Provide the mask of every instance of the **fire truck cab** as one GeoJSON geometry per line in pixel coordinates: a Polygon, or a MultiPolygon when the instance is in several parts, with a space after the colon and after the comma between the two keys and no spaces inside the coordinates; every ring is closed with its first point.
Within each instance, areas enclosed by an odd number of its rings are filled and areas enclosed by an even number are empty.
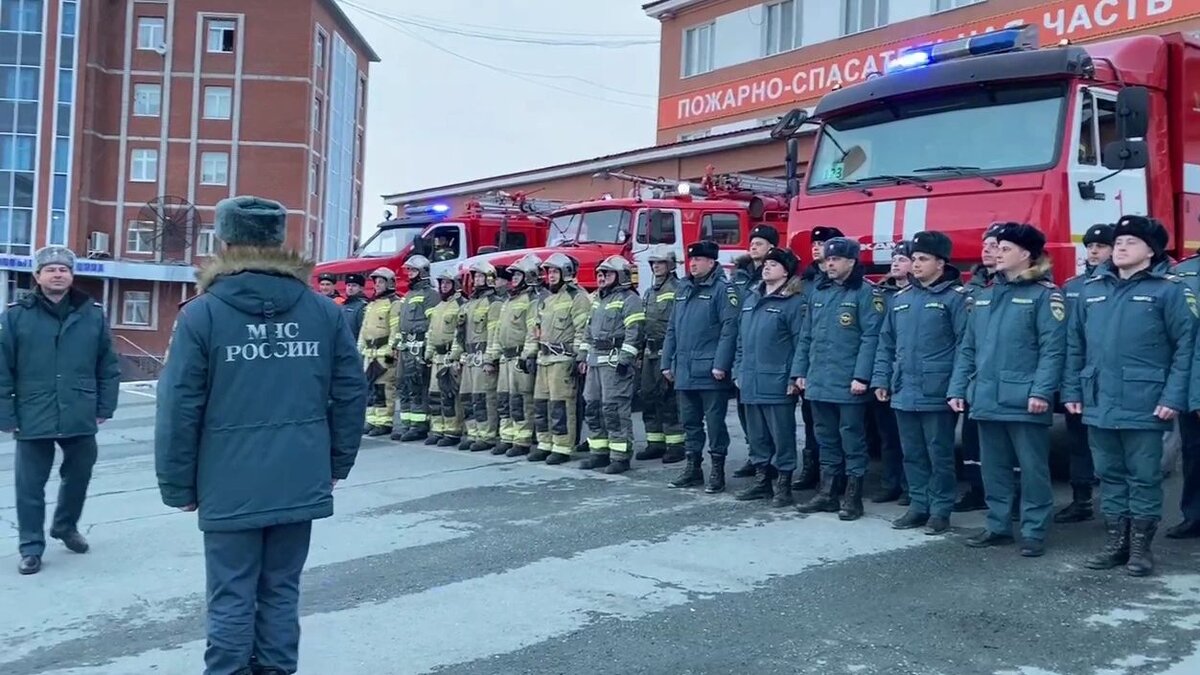
{"type": "Polygon", "coordinates": [[[804,124],[819,123],[803,188],[792,202],[788,228],[790,246],[807,259],[811,230],[818,225],[832,225],[861,242],[869,272],[883,272],[895,242],[930,228],[948,233],[954,242],[954,260],[963,271],[978,262],[982,232],[994,221],[1029,222],[1045,232],[1058,284],[1083,270],[1082,236],[1093,223],[1113,223],[1125,214],[1152,215],[1170,229],[1176,257],[1195,251],[1200,239],[1196,217],[1200,204],[1200,101],[1194,93],[1200,85],[1200,39],[1185,34],[1143,35],[1078,46],[1065,43],[1039,49],[1037,26],[1023,26],[911,49],[890,62],[887,72],[825,95],[811,117],[794,110],[775,128],[776,137],[793,138],[804,124]]]}

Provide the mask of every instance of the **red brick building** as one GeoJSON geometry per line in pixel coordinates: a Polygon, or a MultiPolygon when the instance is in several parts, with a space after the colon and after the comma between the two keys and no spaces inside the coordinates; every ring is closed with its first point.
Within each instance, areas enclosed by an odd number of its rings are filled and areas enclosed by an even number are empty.
{"type": "Polygon", "coordinates": [[[194,292],[194,267],[217,250],[211,226],[216,202],[239,193],[274,198],[289,207],[288,245],[320,259],[345,257],[359,228],[368,68],[378,57],[333,0],[0,0],[0,299],[9,302],[33,288],[31,252],[50,243],[68,245],[79,254],[77,285],[105,304],[120,353],[149,367],[164,353],[178,303],[194,292]]]}
{"type": "MultiPolygon", "coordinates": [[[[798,106],[811,109],[817,100],[837,86],[851,85],[884,68],[901,50],[919,44],[962,37],[1025,23],[1038,26],[1042,45],[1051,46],[1063,39],[1081,42],[1134,34],[1192,31],[1200,27],[1200,0],[655,0],[643,6],[646,14],[660,22],[661,32],[657,145],[604,157],[389,195],[384,198],[394,205],[442,200],[453,204],[491,190],[539,190],[538,197],[578,200],[621,191],[625,186],[593,178],[599,172],[620,168],[630,173],[676,180],[700,178],[709,164],[721,172],[747,172],[784,178],[784,145],[769,138],[769,128],[787,111],[798,106]]],[[[800,160],[810,154],[811,133],[801,139],[800,160]]]]}

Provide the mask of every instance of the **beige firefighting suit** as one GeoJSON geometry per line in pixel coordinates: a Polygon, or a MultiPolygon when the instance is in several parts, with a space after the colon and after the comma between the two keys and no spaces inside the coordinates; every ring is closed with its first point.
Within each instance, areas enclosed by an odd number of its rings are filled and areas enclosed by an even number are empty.
{"type": "Polygon", "coordinates": [[[536,304],[549,293],[543,287],[525,285],[502,303],[489,345],[488,359],[498,362],[498,379],[496,400],[500,427],[499,434],[501,442],[527,449],[534,444],[534,389],[535,369],[528,368],[526,359],[522,354],[531,323],[536,321],[536,304]]]}
{"type": "Polygon", "coordinates": [[[462,330],[465,317],[461,312],[463,301],[460,293],[456,292],[449,298],[437,304],[429,315],[429,325],[425,345],[425,361],[431,365],[429,388],[429,398],[431,413],[431,433],[442,438],[460,439],[463,431],[462,408],[458,401],[461,366],[459,362],[462,352],[458,338],[462,330]]]}
{"type": "Polygon", "coordinates": [[[499,423],[496,407],[496,389],[497,385],[496,362],[490,359],[486,353],[491,329],[498,319],[501,305],[492,287],[475,288],[470,299],[459,309],[464,327],[460,341],[462,353],[463,371],[460,393],[463,403],[465,420],[466,438],[475,443],[491,446],[498,441],[499,423]]]}
{"type": "Polygon", "coordinates": [[[391,429],[393,420],[395,369],[395,360],[391,344],[391,337],[396,328],[398,317],[391,309],[397,301],[394,291],[389,290],[372,298],[364,311],[363,323],[358,340],[358,348],[363,357],[369,386],[368,405],[366,416],[367,424],[374,427],[391,429]]]}
{"type": "Polygon", "coordinates": [[[523,352],[526,357],[537,354],[537,368],[534,391],[534,421],[539,450],[569,455],[573,452],[576,441],[576,398],[578,393],[577,364],[584,359],[578,350],[590,314],[591,302],[588,294],[580,288],[573,279],[563,283],[557,292],[551,293],[541,301],[541,309],[531,327],[523,352]]]}

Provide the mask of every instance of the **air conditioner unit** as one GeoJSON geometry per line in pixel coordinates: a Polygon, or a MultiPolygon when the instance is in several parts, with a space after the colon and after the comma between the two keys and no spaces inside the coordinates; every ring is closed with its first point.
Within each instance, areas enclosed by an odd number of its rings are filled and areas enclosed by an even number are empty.
{"type": "Polygon", "coordinates": [[[88,245],[88,257],[107,256],[110,252],[110,234],[105,232],[94,231],[89,234],[88,245]]]}

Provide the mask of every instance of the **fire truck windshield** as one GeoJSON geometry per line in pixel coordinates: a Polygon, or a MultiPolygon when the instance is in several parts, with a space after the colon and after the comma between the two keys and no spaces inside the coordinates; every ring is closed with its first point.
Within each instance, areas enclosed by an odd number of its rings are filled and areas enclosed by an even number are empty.
{"type": "Polygon", "coordinates": [[[552,219],[547,244],[552,247],[570,242],[587,243],[623,243],[628,239],[631,221],[631,211],[623,208],[606,208],[593,210],[574,212],[557,216],[552,219]]]}
{"type": "Polygon", "coordinates": [[[426,225],[414,225],[380,229],[359,249],[358,256],[363,257],[386,257],[399,253],[413,241],[424,229],[426,225]]]}
{"type": "Polygon", "coordinates": [[[882,101],[867,110],[824,119],[809,176],[809,189],[844,189],[868,183],[909,182],[955,177],[970,173],[1014,172],[1052,166],[1057,156],[1062,131],[1066,88],[1063,83],[972,86],[961,90],[932,92],[902,100],[882,101]]]}

